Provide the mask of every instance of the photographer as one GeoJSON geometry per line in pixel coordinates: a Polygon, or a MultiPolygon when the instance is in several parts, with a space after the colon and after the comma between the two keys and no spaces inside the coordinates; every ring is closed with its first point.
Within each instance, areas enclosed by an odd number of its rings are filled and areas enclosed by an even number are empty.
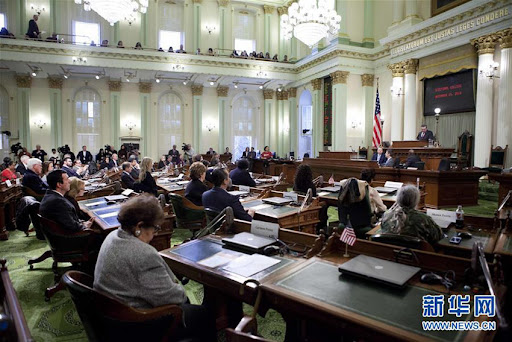
{"type": "Polygon", "coordinates": [[[194,161],[192,160],[195,153],[195,152],[191,146],[191,144],[186,144],[184,143],[182,147],[183,152],[184,150],[184,154],[183,158],[184,162],[189,164],[189,165],[194,161]]]}

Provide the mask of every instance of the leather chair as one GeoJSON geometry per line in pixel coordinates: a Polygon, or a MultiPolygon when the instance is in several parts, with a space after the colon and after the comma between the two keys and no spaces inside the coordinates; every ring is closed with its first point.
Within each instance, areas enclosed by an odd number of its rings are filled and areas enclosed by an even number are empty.
{"type": "Polygon", "coordinates": [[[393,234],[385,233],[381,233],[370,236],[370,240],[376,242],[409,248],[414,249],[427,251],[434,252],[434,248],[427,242],[419,237],[415,237],[406,235],[393,234]]]}
{"type": "MultiPolygon", "coordinates": [[[[204,211],[206,219],[207,225],[208,225],[221,213],[209,208],[205,208],[204,211]]],[[[223,221],[219,221],[219,223],[215,225],[215,226],[211,228],[211,231],[215,231],[216,230],[221,226],[222,222],[223,221]]]]}
{"type": "Polygon", "coordinates": [[[131,307],[110,295],[93,288],[93,278],[85,273],[77,271],[68,271],[62,276],[62,281],[70,293],[86,332],[89,341],[165,341],[176,341],[175,337],[178,328],[182,325],[182,319],[183,313],[181,307],[177,305],[167,305],[150,309],[138,309],[131,307]]]}
{"type": "Polygon", "coordinates": [[[176,219],[176,225],[177,229],[188,229],[192,231],[196,231],[204,227],[205,225],[204,207],[195,205],[191,201],[186,198],[179,195],[172,193],[168,194],[176,219]]]}
{"type": "Polygon", "coordinates": [[[25,186],[22,186],[23,197],[24,196],[30,196],[34,197],[37,201],[41,202],[44,196],[44,194],[39,194],[30,188],[25,186]]]}
{"type": "Polygon", "coordinates": [[[96,234],[91,230],[85,230],[77,232],[71,232],[62,228],[59,224],[43,217],[39,214],[38,215],[41,230],[50,248],[39,257],[28,261],[29,269],[32,270],[35,263],[39,263],[51,257],[53,258],[52,268],[54,275],[55,285],[46,289],[45,294],[45,300],[47,301],[57,292],[63,288],[59,281],[61,276],[58,270],[58,262],[69,262],[78,265],[91,261],[91,252],[97,253],[97,251],[90,251],[89,248],[91,246],[96,234]]]}

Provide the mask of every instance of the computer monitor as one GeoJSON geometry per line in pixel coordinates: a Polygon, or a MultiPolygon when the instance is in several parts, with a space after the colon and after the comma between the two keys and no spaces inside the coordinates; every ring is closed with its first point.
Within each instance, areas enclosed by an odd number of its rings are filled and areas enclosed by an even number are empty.
{"type": "Polygon", "coordinates": [[[289,151],[291,152],[289,154],[290,158],[294,158],[295,154],[293,151],[289,151]]]}

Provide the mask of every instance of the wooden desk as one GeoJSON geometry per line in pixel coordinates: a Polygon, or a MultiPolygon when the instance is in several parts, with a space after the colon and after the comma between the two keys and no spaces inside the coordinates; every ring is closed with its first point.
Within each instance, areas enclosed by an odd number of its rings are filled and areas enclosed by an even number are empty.
{"type": "MultiPolygon", "coordinates": [[[[391,149],[395,157],[400,159],[401,163],[405,162],[408,156],[410,148],[414,149],[415,154],[420,157],[421,161],[425,161],[425,170],[438,170],[439,165],[440,161],[444,158],[450,158],[453,153],[454,153],[454,149],[447,148],[425,147],[393,147],[389,149],[391,149]]],[[[373,149],[374,154],[377,149],[373,149]]]]}
{"type": "MultiPolygon", "coordinates": [[[[295,162],[291,160],[270,159],[268,160],[269,164],[269,175],[275,176],[279,176],[282,172],[291,173],[291,172],[288,168],[294,168],[295,162]],[[290,165],[286,167],[285,165],[290,165]]],[[[252,161],[252,172],[264,174],[265,173],[264,162],[267,160],[259,159],[249,159],[250,164],[252,161]]]]}
{"type": "Polygon", "coordinates": [[[320,151],[319,154],[319,158],[324,159],[344,159],[349,160],[353,157],[357,157],[357,152],[345,151],[336,151],[332,152],[328,151],[320,151]]]}
{"type": "MultiPolygon", "coordinates": [[[[94,226],[100,229],[105,236],[120,227],[119,221],[117,219],[117,215],[120,209],[121,203],[109,205],[103,196],[99,198],[85,200],[78,202],[81,210],[94,219],[94,226]]],[[[150,244],[158,250],[162,250],[170,247],[170,240],[173,233],[174,221],[175,216],[164,210],[165,214],[164,221],[161,226],[161,230],[156,234],[150,244]]]]}
{"type": "MultiPolygon", "coordinates": [[[[338,207],[338,200],[339,192],[332,192],[322,191],[319,189],[317,189],[318,198],[322,201],[327,203],[328,206],[338,207]]],[[[386,194],[380,197],[388,209],[396,202],[396,194],[386,194]]],[[[423,190],[420,193],[420,201],[418,205],[418,209],[421,209],[425,207],[425,198],[426,194],[423,190]]]]}
{"type": "Polygon", "coordinates": [[[407,148],[409,149],[414,148],[419,148],[428,147],[428,141],[410,140],[408,141],[393,141],[392,144],[391,149],[400,148],[407,148]]]}
{"type": "Polygon", "coordinates": [[[14,183],[11,187],[7,187],[6,182],[0,184],[0,240],[8,240],[8,233],[7,228],[14,229],[15,225],[16,213],[16,209],[17,201],[23,196],[22,191],[22,186],[14,183]]]}
{"type": "Polygon", "coordinates": [[[499,192],[498,203],[501,203],[504,198],[512,188],[512,173],[503,173],[499,174],[495,173],[489,173],[488,176],[489,179],[499,182],[499,192]]]}

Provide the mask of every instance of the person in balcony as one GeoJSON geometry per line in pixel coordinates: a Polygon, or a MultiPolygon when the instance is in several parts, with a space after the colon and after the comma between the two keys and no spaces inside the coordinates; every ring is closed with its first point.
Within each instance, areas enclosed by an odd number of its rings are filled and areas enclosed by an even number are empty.
{"type": "Polygon", "coordinates": [[[26,36],[29,38],[35,39],[40,38],[41,31],[40,33],[37,23],[38,19],[38,15],[34,15],[32,19],[29,22],[28,30],[27,31],[26,36]]]}

